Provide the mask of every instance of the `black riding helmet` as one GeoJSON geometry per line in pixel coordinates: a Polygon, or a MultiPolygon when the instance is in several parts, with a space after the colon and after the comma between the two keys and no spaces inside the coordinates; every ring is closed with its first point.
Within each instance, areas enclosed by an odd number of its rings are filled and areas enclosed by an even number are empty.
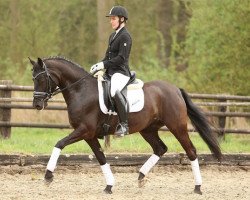
{"type": "Polygon", "coordinates": [[[121,6],[116,6],[112,7],[108,15],[106,15],[106,17],[117,16],[120,18],[123,17],[126,19],[124,20],[128,20],[128,13],[126,9],[127,8],[125,8],[121,6]]]}
{"type": "Polygon", "coordinates": [[[123,22],[125,22],[125,24],[128,19],[128,13],[126,9],[127,8],[125,8],[121,6],[115,6],[113,7],[112,7],[108,15],[105,16],[107,17],[118,16],[119,18],[119,26],[115,29],[118,30],[123,22]],[[122,22],[121,18],[124,17],[124,19],[122,22]]]}

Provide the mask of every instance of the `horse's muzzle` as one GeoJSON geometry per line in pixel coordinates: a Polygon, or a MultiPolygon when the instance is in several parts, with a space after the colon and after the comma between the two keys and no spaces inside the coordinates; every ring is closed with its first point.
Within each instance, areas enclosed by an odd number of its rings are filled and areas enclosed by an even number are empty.
{"type": "Polygon", "coordinates": [[[47,101],[41,100],[34,98],[33,101],[33,108],[37,109],[38,110],[42,110],[47,107],[48,104],[47,101]]]}

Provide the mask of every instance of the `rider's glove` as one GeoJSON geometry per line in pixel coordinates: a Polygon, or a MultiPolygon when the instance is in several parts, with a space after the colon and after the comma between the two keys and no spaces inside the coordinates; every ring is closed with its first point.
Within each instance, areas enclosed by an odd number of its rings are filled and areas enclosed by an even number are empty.
{"type": "Polygon", "coordinates": [[[90,72],[92,74],[94,74],[98,71],[104,69],[104,63],[102,62],[98,62],[100,63],[95,64],[91,67],[90,72]]]}

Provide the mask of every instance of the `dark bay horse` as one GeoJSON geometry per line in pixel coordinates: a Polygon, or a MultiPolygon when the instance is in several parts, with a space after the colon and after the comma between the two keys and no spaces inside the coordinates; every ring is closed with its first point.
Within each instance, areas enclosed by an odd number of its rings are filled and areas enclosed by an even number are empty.
{"type": "MultiPolygon", "coordinates": [[[[102,135],[103,130],[102,126],[105,121],[106,117],[99,108],[97,80],[80,66],[73,62],[61,57],[49,57],[51,58],[39,59],[36,61],[30,60],[33,67],[34,94],[33,105],[37,110],[41,110],[47,106],[47,101],[58,92],[62,92],[64,98],[67,105],[69,121],[74,131],[64,138],[57,142],[52,152],[45,175],[45,181],[50,182],[53,180],[53,172],[56,166],[58,158],[62,149],[66,146],[84,139],[91,148],[97,159],[100,165],[106,181],[106,186],[104,190],[107,193],[112,193],[112,187],[115,181],[109,164],[107,164],[105,156],[98,140],[98,136],[102,135]]],[[[153,150],[153,154],[145,163],[139,171],[139,176],[138,180],[140,184],[144,184],[145,177],[150,170],[167,151],[167,147],[160,138],[158,134],[158,130],[165,125],[181,144],[187,155],[190,160],[195,181],[195,193],[201,194],[201,185],[202,181],[197,157],[196,150],[189,137],[187,129],[187,121],[189,117],[193,125],[216,158],[220,159],[222,155],[219,145],[210,125],[202,111],[194,105],[186,92],[182,89],[163,81],[153,81],[143,84],[145,106],[140,112],[129,113],[129,128],[130,134],[137,132],[149,143],[153,150]]],[[[118,123],[118,116],[112,116],[110,122],[111,128],[109,134],[113,134],[118,123]]]]}

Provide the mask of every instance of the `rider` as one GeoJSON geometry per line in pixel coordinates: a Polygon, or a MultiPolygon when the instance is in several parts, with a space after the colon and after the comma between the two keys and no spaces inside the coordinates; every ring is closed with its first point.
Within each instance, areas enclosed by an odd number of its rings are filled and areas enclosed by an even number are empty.
{"type": "Polygon", "coordinates": [[[126,85],[130,79],[131,75],[129,67],[129,57],[132,45],[132,39],[129,33],[125,27],[126,23],[128,19],[128,12],[124,7],[120,6],[115,6],[111,8],[109,14],[105,16],[110,18],[111,27],[116,31],[112,33],[109,38],[109,42],[105,57],[102,61],[92,66],[90,70],[91,73],[94,73],[102,69],[106,69],[106,75],[111,78],[111,95],[115,102],[117,112],[119,117],[120,123],[117,127],[115,134],[119,136],[123,136],[129,133],[126,100],[121,93],[122,90],[126,85]]]}

